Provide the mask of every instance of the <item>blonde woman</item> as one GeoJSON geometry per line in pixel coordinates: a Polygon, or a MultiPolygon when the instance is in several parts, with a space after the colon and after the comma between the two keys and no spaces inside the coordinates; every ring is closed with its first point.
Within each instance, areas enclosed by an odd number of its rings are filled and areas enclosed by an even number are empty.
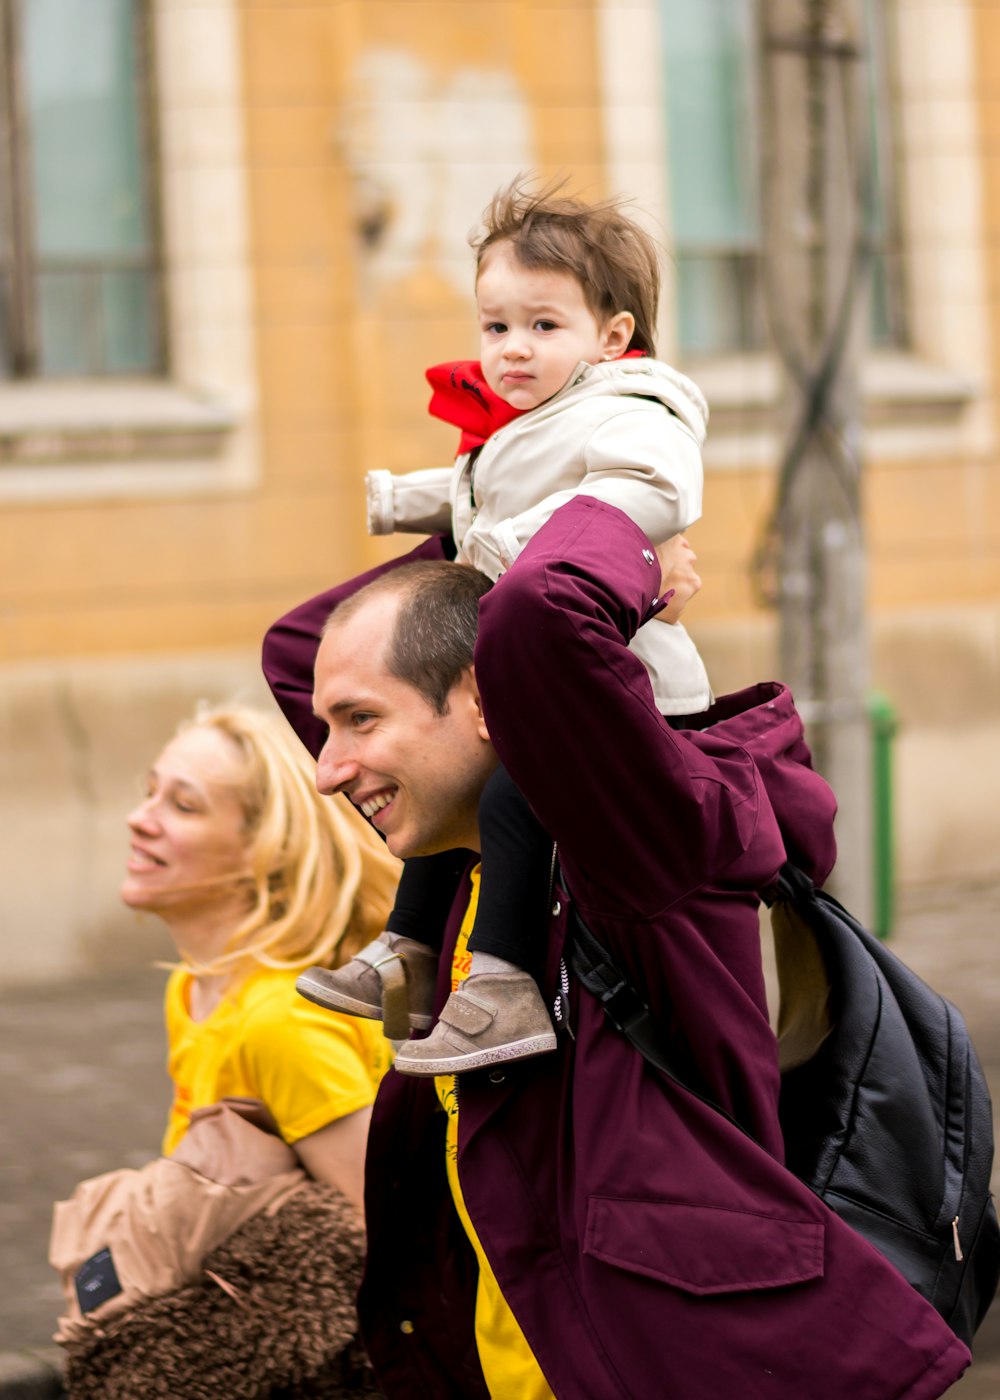
{"type": "Polygon", "coordinates": [[[310,965],[338,966],[380,932],[391,907],[400,865],[347,802],[317,794],[312,763],[279,718],[241,705],[203,711],[182,726],[155,760],[146,778],[144,798],[128,817],[130,852],[120,896],[133,909],[155,913],[167,924],[180,960],[166,986],[166,1020],[174,1098],[163,1146],[166,1156],[175,1151],[193,1111],[232,1095],[261,1099],[312,1178],[335,1187],[360,1210],[363,1197],[363,1162],[371,1105],[392,1053],[378,1023],[312,1007],[294,992],[297,973],[310,965]]]}
{"type": "Polygon", "coordinates": [[[333,968],[378,934],[391,907],[400,866],[369,826],[343,801],[318,795],[313,764],[279,716],[233,705],[201,712],[180,728],[148,769],[143,799],[128,818],[130,849],[121,895],[127,906],[158,915],[168,926],[179,957],[166,986],[168,1066],[175,1092],[160,1159],[80,1183],[69,1201],[57,1203],[49,1257],[62,1277],[66,1306],[56,1338],[65,1349],[69,1400],[131,1400],[145,1395],[224,1396],[228,1400],[326,1400],[379,1394],[359,1337],[355,1300],[364,1259],[363,1166],[371,1105],[392,1053],[378,1023],[319,1010],[294,991],[298,972],[318,962],[333,968]],[[287,1147],[259,1127],[276,1128],[287,1147]]]}

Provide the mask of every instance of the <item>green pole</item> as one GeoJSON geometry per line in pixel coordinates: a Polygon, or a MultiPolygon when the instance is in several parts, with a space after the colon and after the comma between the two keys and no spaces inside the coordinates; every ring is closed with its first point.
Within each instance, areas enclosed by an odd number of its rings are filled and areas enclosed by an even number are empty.
{"type": "Polygon", "coordinates": [[[868,703],[872,740],[873,860],[873,932],[881,939],[887,939],[892,931],[894,920],[895,890],[893,785],[893,740],[898,728],[897,716],[891,703],[885,695],[876,692],[870,695],[868,703]]]}

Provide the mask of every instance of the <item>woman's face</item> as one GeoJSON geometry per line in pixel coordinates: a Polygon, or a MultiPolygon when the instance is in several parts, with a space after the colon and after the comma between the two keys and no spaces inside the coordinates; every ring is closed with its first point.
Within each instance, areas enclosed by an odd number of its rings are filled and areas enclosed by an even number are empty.
{"type": "Polygon", "coordinates": [[[191,728],[170,741],[156,760],[146,780],[146,796],[129,816],[130,850],[126,876],[121,888],[121,897],[129,907],[155,912],[167,917],[185,915],[243,897],[239,880],[248,870],[248,853],[243,812],[237,795],[241,761],[234,743],[220,731],[208,726],[191,728]]]}

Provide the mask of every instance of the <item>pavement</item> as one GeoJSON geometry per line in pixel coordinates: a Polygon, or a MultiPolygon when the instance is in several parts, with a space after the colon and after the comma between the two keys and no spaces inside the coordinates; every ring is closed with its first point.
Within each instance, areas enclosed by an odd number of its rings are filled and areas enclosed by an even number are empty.
{"type": "MultiPolygon", "coordinates": [[[[0,1291],[0,1400],[54,1400],[61,1394],[59,1356],[50,1339],[61,1304],[60,1285],[46,1258],[52,1201],[67,1197],[80,1179],[122,1166],[138,1166],[156,1155],[168,1108],[169,1090],[165,1072],[161,1004],[164,973],[151,968],[105,980],[66,982],[0,992],[0,1229],[4,1286],[0,1291]]],[[[891,947],[921,975],[962,1010],[992,1087],[996,1114],[1000,1104],[1000,890],[999,884],[910,890],[901,895],[891,947]]],[[[1000,1302],[977,1334],[974,1365],[949,1393],[950,1400],[1000,1400],[1000,1302]]],[[[994,1169],[994,1191],[1000,1184],[1000,1162],[994,1169]]]]}

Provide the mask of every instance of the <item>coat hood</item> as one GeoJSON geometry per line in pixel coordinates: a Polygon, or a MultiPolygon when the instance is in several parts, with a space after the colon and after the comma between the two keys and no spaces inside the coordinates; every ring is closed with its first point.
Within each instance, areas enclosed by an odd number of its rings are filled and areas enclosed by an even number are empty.
{"type": "Polygon", "coordinates": [[[788,859],[806,873],[818,888],[825,882],[837,858],[833,823],[837,805],[832,789],[815,769],[804,736],[804,727],[788,688],[779,682],[766,682],[719,698],[706,712],[688,718],[685,723],[696,732],[690,736],[697,744],[699,733],[722,735],[744,747],[753,759],[775,815],[788,859]]]}
{"type": "Polygon", "coordinates": [[[667,364],[645,356],[629,357],[593,365],[581,362],[565,388],[533,412],[543,414],[548,406],[557,404],[561,409],[577,398],[585,398],[595,391],[657,400],[676,415],[692,434],[701,448],[705,440],[709,418],[708,405],[702,392],[692,380],[667,364]]]}

